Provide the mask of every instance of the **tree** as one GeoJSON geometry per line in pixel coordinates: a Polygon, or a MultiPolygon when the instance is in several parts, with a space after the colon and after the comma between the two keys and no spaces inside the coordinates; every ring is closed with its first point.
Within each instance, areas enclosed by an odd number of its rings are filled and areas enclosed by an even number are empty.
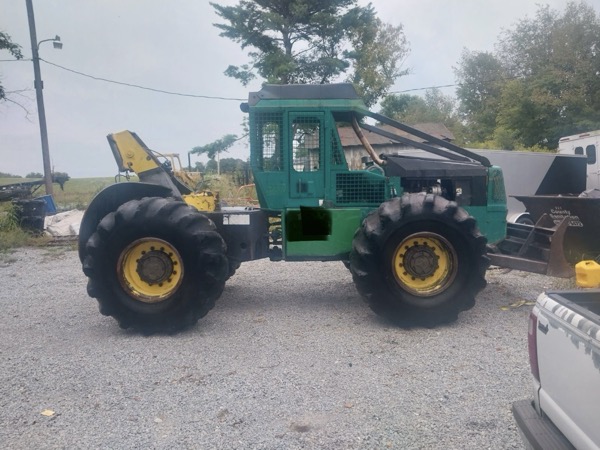
{"type": "Polygon", "coordinates": [[[249,184],[250,180],[250,166],[248,161],[244,161],[240,159],[236,158],[223,158],[220,162],[221,173],[226,174],[230,174],[235,184],[239,186],[249,184]]]}
{"type": "Polygon", "coordinates": [[[385,97],[381,104],[382,105],[381,114],[411,125],[422,123],[442,123],[452,132],[459,143],[462,143],[463,129],[464,127],[457,112],[456,101],[452,96],[445,95],[438,89],[434,88],[425,90],[424,97],[409,94],[391,95],[385,97]]]}
{"type": "Polygon", "coordinates": [[[197,172],[204,173],[206,170],[205,164],[202,162],[196,162],[194,168],[195,171],[197,172]]]}
{"type": "Polygon", "coordinates": [[[385,97],[381,103],[381,108],[380,113],[389,117],[408,124],[414,124],[419,122],[423,122],[422,118],[426,115],[428,106],[423,98],[417,95],[403,94],[394,94],[385,97]]]}
{"type": "Polygon", "coordinates": [[[206,172],[209,173],[217,173],[219,169],[218,166],[217,161],[216,161],[213,159],[212,159],[208,161],[206,165],[206,172]]]}
{"type": "Polygon", "coordinates": [[[10,173],[0,172],[0,178],[23,178],[19,175],[11,174],[10,173]]]}
{"type": "Polygon", "coordinates": [[[456,121],[456,111],[455,100],[450,96],[445,95],[438,89],[435,88],[431,89],[426,89],[424,97],[409,94],[391,95],[385,97],[381,104],[382,106],[380,113],[384,115],[409,124],[429,122],[436,122],[447,123],[456,121]]]}
{"type": "Polygon", "coordinates": [[[384,23],[374,15],[368,19],[361,21],[357,28],[348,30],[353,50],[343,53],[351,62],[354,70],[346,80],[352,82],[366,104],[372,106],[385,94],[397,78],[409,73],[408,69],[400,70],[401,64],[408,52],[408,42],[402,30],[402,26],[395,27],[384,23]]]}
{"type": "Polygon", "coordinates": [[[192,149],[189,153],[198,154],[206,154],[210,160],[206,166],[207,172],[209,169],[209,164],[216,159],[216,168],[217,174],[220,174],[219,155],[223,152],[227,151],[238,139],[236,135],[228,134],[217,140],[203,146],[197,146],[192,149]]]}
{"type": "Polygon", "coordinates": [[[280,84],[301,83],[328,83],[347,73],[347,80],[354,83],[367,104],[373,104],[393,83],[396,78],[406,73],[398,68],[409,51],[401,26],[389,26],[378,19],[372,6],[356,6],[356,0],[241,0],[236,6],[225,6],[211,3],[216,12],[225,22],[214,25],[221,30],[220,35],[240,44],[243,49],[249,49],[250,62],[239,66],[230,65],[224,74],[238,79],[245,86],[258,75],[270,83],[280,84]]]}
{"type": "Polygon", "coordinates": [[[496,127],[496,117],[498,113],[501,94],[506,78],[502,64],[493,54],[486,52],[470,52],[465,49],[462,54],[459,68],[455,70],[458,80],[457,95],[460,100],[459,110],[465,122],[470,140],[482,142],[491,138],[496,127]]]}
{"type": "MultiPolygon", "coordinates": [[[[526,113],[535,112],[537,120],[528,122],[520,127],[519,140],[526,145],[537,145],[556,149],[559,137],[600,127],[600,15],[590,6],[583,2],[568,2],[563,15],[547,6],[540,6],[534,20],[522,20],[511,30],[503,34],[499,47],[499,56],[504,60],[511,77],[520,79],[524,84],[518,91],[525,96],[516,102],[507,98],[509,94],[503,93],[503,101],[510,106],[502,108],[502,119],[505,126],[515,127],[526,113]]],[[[514,89],[513,83],[507,83],[506,89],[514,89]]]]}
{"type": "Polygon", "coordinates": [[[25,178],[44,178],[44,175],[38,172],[31,172],[26,175],[25,178]]]}
{"type": "Polygon", "coordinates": [[[460,83],[457,93],[461,103],[461,110],[474,140],[491,140],[497,144],[500,140],[505,148],[539,147],[551,149],[557,148],[559,137],[600,128],[600,14],[583,1],[569,1],[563,13],[540,5],[533,19],[523,19],[502,33],[494,54],[476,53],[464,53],[457,75],[460,83]]]}
{"type": "MultiPolygon", "coordinates": [[[[9,53],[17,59],[22,59],[21,47],[17,44],[13,43],[10,36],[6,33],[0,31],[0,50],[8,50],[9,53]]],[[[4,89],[1,83],[0,85],[0,100],[5,99],[6,97],[4,89]]]]}

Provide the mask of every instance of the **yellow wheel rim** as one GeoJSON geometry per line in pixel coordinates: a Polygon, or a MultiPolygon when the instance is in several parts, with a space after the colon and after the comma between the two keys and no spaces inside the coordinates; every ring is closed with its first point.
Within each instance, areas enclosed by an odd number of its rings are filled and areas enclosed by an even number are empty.
{"type": "Polygon", "coordinates": [[[170,297],[179,287],[183,279],[183,269],[182,258],[174,247],[167,242],[156,238],[144,238],[132,242],[120,255],[117,268],[120,283],[127,293],[135,299],[145,303],[158,303],[170,297]]]}
{"type": "Polygon", "coordinates": [[[397,282],[403,289],[416,296],[429,297],[442,292],[450,286],[456,276],[458,265],[456,254],[451,244],[443,237],[434,233],[423,232],[410,235],[401,241],[395,250],[392,259],[392,272],[397,282]]]}

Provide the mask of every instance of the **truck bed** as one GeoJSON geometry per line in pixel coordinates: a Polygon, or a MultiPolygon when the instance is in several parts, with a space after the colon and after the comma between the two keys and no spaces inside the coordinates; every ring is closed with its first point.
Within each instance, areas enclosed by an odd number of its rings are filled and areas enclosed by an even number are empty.
{"type": "Polygon", "coordinates": [[[596,290],[587,290],[583,291],[579,290],[567,291],[550,291],[545,294],[559,303],[569,309],[571,309],[581,315],[586,319],[600,326],[600,289],[596,290]]]}
{"type": "Polygon", "coordinates": [[[539,296],[534,310],[538,308],[537,337],[537,352],[540,378],[539,401],[539,408],[569,440],[577,448],[600,448],[600,428],[598,422],[600,415],[600,290],[587,290],[585,291],[564,291],[548,292],[539,296]]]}

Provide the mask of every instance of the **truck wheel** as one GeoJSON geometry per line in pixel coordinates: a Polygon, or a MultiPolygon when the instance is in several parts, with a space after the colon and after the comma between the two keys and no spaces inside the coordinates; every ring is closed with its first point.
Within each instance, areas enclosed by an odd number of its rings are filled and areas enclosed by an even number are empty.
{"type": "Polygon", "coordinates": [[[455,203],[438,196],[427,194],[407,194],[384,203],[375,211],[369,214],[354,237],[350,263],[355,285],[373,311],[401,325],[415,325],[431,327],[456,320],[459,313],[474,306],[476,294],[486,286],[485,273],[489,263],[486,253],[486,238],[479,233],[474,219],[455,203]]]}
{"type": "Polygon", "coordinates": [[[222,292],[228,272],[225,243],[208,218],[183,202],[159,197],[150,197],[124,203],[117,210],[106,215],[86,243],[83,271],[89,277],[87,294],[98,299],[101,314],[113,316],[123,328],[135,328],[147,334],[155,332],[172,332],[193,325],[210,310],[222,292]]]}

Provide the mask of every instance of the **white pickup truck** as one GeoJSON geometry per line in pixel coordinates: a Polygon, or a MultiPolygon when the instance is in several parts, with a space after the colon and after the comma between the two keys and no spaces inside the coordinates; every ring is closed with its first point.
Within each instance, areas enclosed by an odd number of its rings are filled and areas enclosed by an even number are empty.
{"type": "Polygon", "coordinates": [[[534,380],[534,399],[514,402],[512,411],[527,448],[540,449],[600,449],[600,290],[581,291],[560,291],[543,293],[538,298],[529,319],[528,341],[530,364],[534,380]]]}

